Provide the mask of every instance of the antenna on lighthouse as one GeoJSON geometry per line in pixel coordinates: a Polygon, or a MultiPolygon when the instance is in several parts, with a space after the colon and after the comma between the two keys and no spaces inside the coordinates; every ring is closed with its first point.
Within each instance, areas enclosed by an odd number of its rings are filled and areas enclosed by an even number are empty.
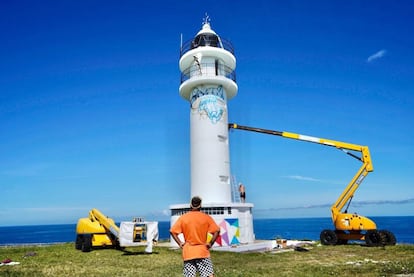
{"type": "Polygon", "coordinates": [[[203,19],[202,25],[203,23],[203,25],[208,24],[210,24],[211,19],[209,15],[207,13],[206,11],[205,16],[203,19]]]}

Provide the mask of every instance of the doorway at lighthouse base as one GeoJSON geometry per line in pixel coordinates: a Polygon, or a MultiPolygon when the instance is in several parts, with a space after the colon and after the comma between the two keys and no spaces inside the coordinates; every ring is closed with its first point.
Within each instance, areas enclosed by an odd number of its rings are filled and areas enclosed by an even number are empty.
{"type": "MultiPolygon", "coordinates": [[[[228,205],[210,204],[203,204],[201,211],[211,216],[220,228],[220,235],[217,239],[213,247],[229,246],[253,243],[255,240],[255,235],[253,229],[253,219],[252,212],[253,204],[249,203],[229,203],[228,205]]],[[[172,226],[178,219],[182,215],[190,211],[189,204],[179,204],[177,205],[170,206],[171,212],[171,220],[170,225],[172,226]]],[[[175,240],[171,240],[171,246],[176,246],[175,240]]]]}

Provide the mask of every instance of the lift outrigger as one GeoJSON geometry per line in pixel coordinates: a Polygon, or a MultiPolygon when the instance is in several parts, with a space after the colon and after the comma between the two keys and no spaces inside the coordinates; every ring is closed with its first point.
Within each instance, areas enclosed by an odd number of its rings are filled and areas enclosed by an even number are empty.
{"type": "Polygon", "coordinates": [[[328,245],[347,244],[349,240],[358,240],[365,241],[366,245],[370,246],[389,245],[396,245],[396,238],[392,232],[385,230],[378,230],[375,222],[368,218],[355,213],[348,213],[348,209],[355,192],[368,174],[368,173],[374,171],[368,146],[364,146],[338,141],[303,135],[294,133],[251,127],[231,123],[227,126],[231,129],[236,129],[250,131],[279,136],[286,138],[299,140],[323,145],[337,148],[352,157],[362,162],[362,165],[336,201],[331,207],[331,215],[335,230],[323,230],[320,234],[321,244],[328,245]],[[360,156],[354,153],[359,152],[360,156]]]}

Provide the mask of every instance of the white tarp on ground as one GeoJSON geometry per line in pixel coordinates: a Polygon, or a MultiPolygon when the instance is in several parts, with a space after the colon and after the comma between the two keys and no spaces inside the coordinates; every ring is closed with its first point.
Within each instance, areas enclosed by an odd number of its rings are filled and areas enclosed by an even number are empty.
{"type": "Polygon", "coordinates": [[[149,222],[143,221],[145,222],[121,222],[120,227],[119,238],[119,242],[121,247],[133,246],[146,245],[145,252],[152,253],[152,247],[154,241],[158,241],[158,222],[149,222]],[[134,242],[134,230],[136,226],[141,226],[146,225],[146,238],[139,242],[134,242]]]}

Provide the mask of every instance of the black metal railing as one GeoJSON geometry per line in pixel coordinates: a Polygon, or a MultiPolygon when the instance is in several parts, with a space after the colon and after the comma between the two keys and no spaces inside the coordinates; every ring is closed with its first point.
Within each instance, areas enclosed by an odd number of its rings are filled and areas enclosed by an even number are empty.
{"type": "MultiPolygon", "coordinates": [[[[231,207],[205,207],[207,208],[202,207],[201,210],[203,212],[210,215],[215,215],[232,214],[232,210],[231,207]]],[[[182,208],[180,209],[175,209],[171,210],[171,216],[180,216],[192,210],[189,208],[182,208]]]]}
{"type": "Polygon", "coordinates": [[[187,52],[195,48],[199,47],[208,46],[220,48],[224,49],[234,54],[234,48],[231,42],[228,40],[221,38],[216,41],[201,41],[203,42],[198,41],[196,42],[194,38],[183,43],[180,49],[180,58],[187,52]]]}
{"type": "Polygon", "coordinates": [[[189,67],[182,72],[181,75],[181,83],[182,83],[191,78],[197,76],[211,77],[216,76],[223,76],[236,82],[236,71],[231,68],[227,66],[221,64],[213,63],[202,63],[198,64],[194,64],[189,67]]]}

